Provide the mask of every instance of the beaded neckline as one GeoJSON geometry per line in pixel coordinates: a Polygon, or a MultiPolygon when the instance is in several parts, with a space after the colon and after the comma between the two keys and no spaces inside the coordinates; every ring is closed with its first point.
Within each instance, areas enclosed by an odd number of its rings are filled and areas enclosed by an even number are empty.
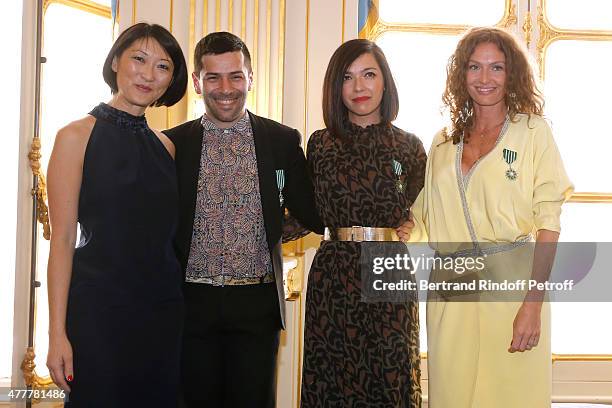
{"type": "Polygon", "coordinates": [[[135,116],[121,110],[115,108],[105,103],[101,103],[93,109],[90,114],[98,119],[102,119],[119,127],[131,129],[141,129],[148,128],[145,115],[139,116],[135,116]]]}

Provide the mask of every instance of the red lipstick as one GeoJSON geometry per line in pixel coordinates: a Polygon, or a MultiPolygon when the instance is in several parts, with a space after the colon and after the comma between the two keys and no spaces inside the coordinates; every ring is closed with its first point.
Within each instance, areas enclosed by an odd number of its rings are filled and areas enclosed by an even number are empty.
{"type": "Polygon", "coordinates": [[[366,96],[360,96],[362,97],[353,98],[352,101],[356,103],[359,103],[364,102],[370,99],[370,97],[366,96]]]}

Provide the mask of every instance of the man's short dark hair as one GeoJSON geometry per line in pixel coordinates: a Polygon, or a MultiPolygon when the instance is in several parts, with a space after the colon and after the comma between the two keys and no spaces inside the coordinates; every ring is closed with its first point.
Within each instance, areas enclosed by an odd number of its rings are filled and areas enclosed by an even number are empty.
{"type": "Polygon", "coordinates": [[[116,73],[112,68],[112,63],[114,58],[119,59],[125,50],[131,46],[136,40],[152,38],[156,40],[169,56],[174,66],[171,83],[165,93],[158,99],[151,104],[151,106],[171,106],[178,102],[183,96],[187,88],[188,79],[187,66],[183,53],[179,44],[172,34],[162,26],[156,24],[138,23],[128,28],[120,34],[107,55],[103,68],[103,76],[105,81],[109,86],[114,95],[118,90],[116,78],[116,73]]]}
{"type": "Polygon", "coordinates": [[[244,57],[244,63],[250,73],[252,72],[251,57],[248,49],[245,43],[240,38],[233,34],[228,32],[213,32],[201,39],[197,44],[194,51],[194,73],[199,74],[202,69],[202,57],[205,55],[217,55],[232,52],[241,51],[244,57]]]}

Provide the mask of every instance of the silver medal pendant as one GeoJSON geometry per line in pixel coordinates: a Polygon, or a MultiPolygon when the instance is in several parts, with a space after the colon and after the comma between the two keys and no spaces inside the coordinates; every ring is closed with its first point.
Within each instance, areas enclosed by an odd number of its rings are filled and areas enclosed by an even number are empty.
{"type": "Polygon", "coordinates": [[[503,159],[508,165],[508,169],[505,173],[507,179],[511,181],[516,180],[518,176],[518,172],[512,168],[511,164],[515,162],[518,156],[517,152],[509,149],[504,148],[502,154],[503,159]]]}
{"type": "Polygon", "coordinates": [[[505,174],[507,179],[513,181],[517,179],[518,175],[517,171],[511,168],[505,172],[505,174]]]}
{"type": "Polygon", "coordinates": [[[400,179],[398,177],[398,180],[396,182],[396,187],[398,191],[398,192],[403,193],[404,191],[404,186],[400,179]]]}
{"type": "Polygon", "coordinates": [[[400,194],[404,192],[404,186],[401,180],[401,177],[403,170],[402,166],[400,162],[394,159],[393,158],[392,163],[394,173],[397,178],[395,183],[396,185],[397,190],[400,194]]]}

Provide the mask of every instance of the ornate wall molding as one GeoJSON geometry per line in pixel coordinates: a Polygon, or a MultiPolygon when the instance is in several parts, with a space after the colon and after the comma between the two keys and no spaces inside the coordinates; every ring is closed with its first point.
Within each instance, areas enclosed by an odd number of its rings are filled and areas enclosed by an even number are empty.
{"type": "MultiPolygon", "coordinates": [[[[388,23],[378,17],[370,26],[369,20],[365,27],[366,33],[366,38],[375,41],[384,33],[388,31],[411,32],[424,33],[442,35],[458,35],[470,28],[470,25],[448,24],[412,23],[413,24],[395,23],[388,23]]],[[[505,0],[504,12],[502,17],[496,26],[508,29],[514,25],[516,25],[518,20],[516,10],[516,6],[512,0],[505,0]]]]}
{"type": "Polygon", "coordinates": [[[531,17],[532,19],[531,13],[530,11],[526,11],[524,17],[524,22],[522,28],[524,36],[526,47],[528,49],[529,49],[531,41],[532,24],[531,17]]]}
{"type": "MultiPolygon", "coordinates": [[[[198,40],[213,31],[228,31],[242,38],[247,45],[251,53],[254,78],[253,90],[249,93],[247,101],[249,108],[259,115],[265,116],[278,121],[282,120],[282,90],[284,85],[285,25],[286,0],[203,0],[191,0],[190,11],[190,21],[193,21],[193,28],[190,23],[189,41],[191,53],[198,40]]],[[[188,94],[188,117],[193,119],[195,106],[199,96],[190,90],[188,94]]],[[[190,67],[193,67],[193,57],[190,56],[190,67]]]]}
{"type": "Polygon", "coordinates": [[[36,209],[37,219],[41,224],[43,228],[43,239],[50,240],[50,227],[49,222],[47,201],[46,180],[41,168],[40,160],[42,156],[40,152],[41,146],[41,141],[39,137],[35,136],[32,141],[30,153],[28,153],[28,157],[33,175],[37,177],[37,182],[32,190],[32,195],[36,197],[36,209]]]}
{"type": "Polygon", "coordinates": [[[44,0],[43,5],[43,13],[47,9],[49,5],[53,3],[65,5],[71,7],[90,13],[95,14],[102,17],[111,18],[111,11],[110,7],[102,5],[98,3],[88,0],[44,0]]]}
{"type": "Polygon", "coordinates": [[[540,34],[537,44],[537,58],[541,79],[544,80],[545,76],[546,50],[554,42],[560,40],[607,41],[612,41],[612,31],[596,30],[569,30],[557,28],[548,20],[546,12],[546,6],[547,0],[541,0],[541,4],[538,8],[538,15],[537,20],[540,34]]]}

